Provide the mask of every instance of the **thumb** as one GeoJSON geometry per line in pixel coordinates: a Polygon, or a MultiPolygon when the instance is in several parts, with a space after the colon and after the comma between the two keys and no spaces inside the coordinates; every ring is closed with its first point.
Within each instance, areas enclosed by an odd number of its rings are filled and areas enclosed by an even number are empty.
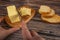
{"type": "Polygon", "coordinates": [[[19,27],[14,27],[16,28],[12,28],[8,30],[7,29],[7,33],[8,35],[20,29],[19,27]]]}

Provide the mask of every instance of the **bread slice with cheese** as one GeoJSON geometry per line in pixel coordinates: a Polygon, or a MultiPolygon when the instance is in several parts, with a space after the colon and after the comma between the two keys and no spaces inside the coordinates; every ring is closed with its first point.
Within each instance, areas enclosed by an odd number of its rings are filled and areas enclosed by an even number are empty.
{"type": "Polygon", "coordinates": [[[12,6],[7,6],[7,10],[9,19],[10,19],[11,23],[19,22],[21,20],[20,16],[19,16],[17,11],[15,5],[10,5],[12,6]]]}
{"type": "Polygon", "coordinates": [[[31,12],[32,13],[30,8],[25,7],[21,7],[20,9],[19,7],[19,12],[21,15],[22,16],[31,16],[31,12]]]}

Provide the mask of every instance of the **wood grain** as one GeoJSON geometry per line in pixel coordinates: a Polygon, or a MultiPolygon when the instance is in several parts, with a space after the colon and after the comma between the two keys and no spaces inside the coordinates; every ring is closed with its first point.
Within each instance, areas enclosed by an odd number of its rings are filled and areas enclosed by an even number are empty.
{"type": "MultiPolygon", "coordinates": [[[[44,37],[46,40],[60,40],[60,24],[50,24],[41,20],[40,16],[37,10],[39,9],[40,5],[47,5],[50,6],[51,8],[54,9],[56,13],[57,14],[60,15],[60,0],[29,0],[29,2],[27,2],[27,0],[17,0],[18,1],[14,0],[14,1],[10,0],[10,2],[8,2],[8,3],[10,5],[10,4],[15,4],[18,7],[23,5],[28,5],[30,6],[36,10],[36,14],[34,18],[32,18],[32,20],[28,23],[28,27],[30,30],[34,30],[37,31],[41,36],[44,37]]],[[[10,36],[7,37],[6,40],[14,40],[15,39],[15,40],[22,40],[21,30],[20,30],[10,35],[10,36]]],[[[0,4],[0,10],[2,11],[2,14],[8,15],[7,14],[5,14],[6,13],[6,9],[5,8],[7,5],[6,5],[7,3],[3,4],[3,2],[0,4]],[[5,10],[5,12],[3,10],[5,10]],[[4,7],[2,8],[2,7],[4,7]],[[2,9],[2,10],[1,9],[2,9]]],[[[2,24],[6,26],[6,23],[3,22],[2,24]]],[[[1,12],[0,15],[1,15],[1,12]]],[[[2,15],[3,16],[3,15],[2,15]]]]}

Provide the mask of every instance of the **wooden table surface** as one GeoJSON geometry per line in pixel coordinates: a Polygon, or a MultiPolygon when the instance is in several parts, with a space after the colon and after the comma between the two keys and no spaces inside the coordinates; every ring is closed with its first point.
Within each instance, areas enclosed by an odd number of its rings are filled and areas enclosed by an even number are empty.
{"type": "MultiPolygon", "coordinates": [[[[13,1],[10,0],[10,2],[8,1],[5,3],[4,2],[1,2],[1,4],[0,4],[0,10],[1,10],[0,12],[2,13],[0,13],[0,18],[2,16],[8,15],[6,14],[7,12],[6,12],[6,7],[8,4],[15,4],[18,7],[22,5],[28,5],[30,6],[36,10],[36,15],[32,18],[32,20],[30,20],[30,22],[28,22],[28,27],[30,30],[34,30],[37,31],[41,36],[44,37],[46,40],[60,40],[60,24],[50,24],[50,23],[44,22],[41,20],[41,18],[40,18],[40,14],[38,13],[38,11],[37,11],[40,5],[47,5],[50,6],[53,9],[55,10],[56,14],[60,15],[60,0],[17,0],[17,1],[16,0],[13,0],[13,1]]],[[[22,40],[21,30],[17,31],[16,32],[8,36],[5,40],[22,40]]],[[[0,23],[0,25],[2,25],[3,27],[6,27],[7,29],[8,25],[5,22],[0,23]],[[7,26],[7,27],[6,26],[7,26]]]]}

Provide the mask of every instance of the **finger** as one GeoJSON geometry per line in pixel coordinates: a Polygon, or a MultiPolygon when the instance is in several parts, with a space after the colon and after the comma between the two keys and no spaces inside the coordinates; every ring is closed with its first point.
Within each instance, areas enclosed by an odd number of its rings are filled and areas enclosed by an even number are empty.
{"type": "Polygon", "coordinates": [[[32,40],[32,37],[29,30],[28,29],[26,23],[24,21],[20,24],[22,25],[21,29],[22,27],[22,33],[23,39],[27,39],[32,40]]]}
{"type": "Polygon", "coordinates": [[[27,26],[25,22],[23,20],[21,23],[22,28],[23,27],[27,26]]]}
{"type": "Polygon", "coordinates": [[[34,38],[34,39],[39,40],[45,40],[45,39],[41,37],[38,33],[33,30],[31,30],[31,33],[34,38]]]}
{"type": "Polygon", "coordinates": [[[31,30],[31,35],[34,36],[39,36],[39,34],[33,30],[31,30]]]}
{"type": "Polygon", "coordinates": [[[8,35],[20,29],[19,27],[14,27],[16,28],[12,28],[8,30],[7,29],[7,33],[8,35]]]}
{"type": "Polygon", "coordinates": [[[5,17],[0,17],[0,23],[4,18],[5,17]]]}
{"type": "Polygon", "coordinates": [[[22,35],[24,40],[25,39],[32,40],[32,36],[31,36],[30,32],[26,32],[29,30],[22,30],[22,35]]]}
{"type": "Polygon", "coordinates": [[[6,30],[0,26],[0,31],[6,30]]]}

